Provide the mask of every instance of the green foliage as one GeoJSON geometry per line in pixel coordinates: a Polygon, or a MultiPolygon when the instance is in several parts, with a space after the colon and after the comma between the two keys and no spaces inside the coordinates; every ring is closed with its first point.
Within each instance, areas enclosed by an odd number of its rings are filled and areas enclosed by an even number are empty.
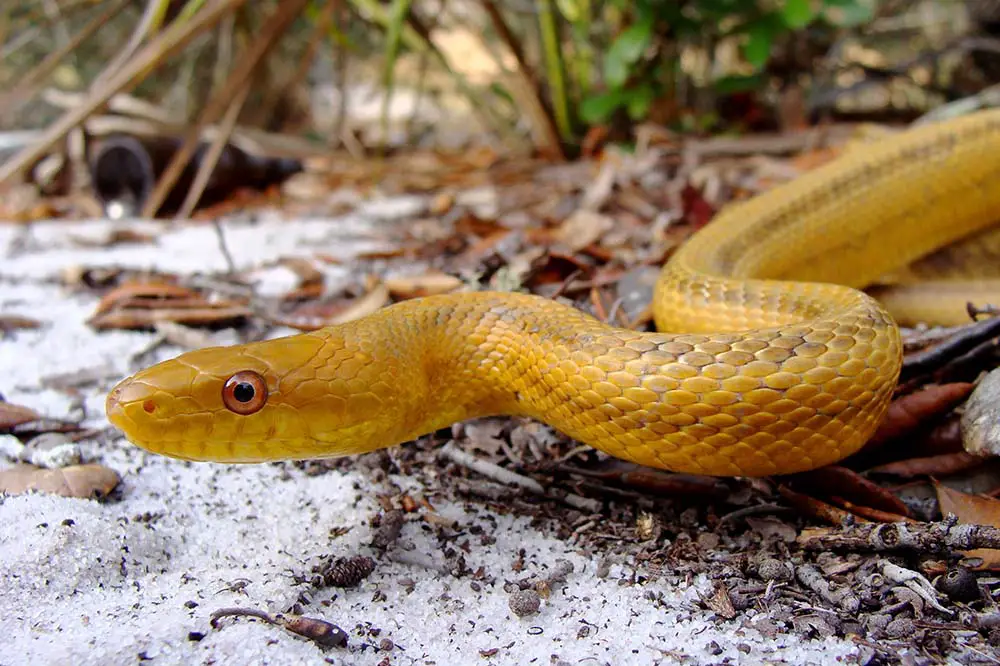
{"type": "MultiPolygon", "coordinates": [[[[717,78],[713,83],[717,93],[731,93],[765,85],[764,74],[777,44],[799,31],[821,28],[829,30],[853,27],[870,21],[874,14],[874,0],[641,0],[637,2],[618,1],[609,3],[619,19],[617,32],[612,35],[601,61],[601,87],[580,99],[579,116],[587,124],[606,122],[622,110],[634,121],[645,117],[655,100],[669,93],[680,74],[676,61],[681,48],[688,43],[708,47],[724,39],[738,40],[743,63],[740,71],[717,78]]],[[[581,82],[580,89],[591,89],[592,81],[581,82]]],[[[563,17],[572,24],[571,13],[563,17]]],[[[566,1],[559,6],[574,4],[566,1]]]]}

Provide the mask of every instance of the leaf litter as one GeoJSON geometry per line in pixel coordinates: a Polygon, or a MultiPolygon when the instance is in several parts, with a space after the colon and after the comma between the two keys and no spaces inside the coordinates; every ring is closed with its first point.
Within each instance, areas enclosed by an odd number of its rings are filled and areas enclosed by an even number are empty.
{"type": "MultiPolygon", "coordinates": [[[[991,622],[1000,566],[994,550],[966,546],[996,539],[978,525],[1000,526],[1000,469],[962,451],[960,420],[965,400],[991,367],[997,341],[992,325],[970,321],[969,327],[907,332],[909,376],[870,447],[839,465],[785,479],[708,479],[644,469],[580,446],[541,424],[513,418],[486,419],[433,434],[407,446],[342,460],[284,463],[317,474],[344,468],[367,470],[377,482],[390,469],[419,480],[424,494],[417,502],[389,486],[382,502],[389,510],[408,509],[447,542],[448,522],[434,518],[430,497],[457,496],[503,513],[526,514],[567,542],[606,558],[636,562],[646,583],[708,574],[715,592],[702,600],[723,621],[741,621],[747,608],[765,606],[769,626],[807,638],[859,636],[863,663],[893,663],[891,651],[905,645],[934,659],[960,658],[970,664],[980,652],[996,654],[1000,633],[991,622]],[[916,530],[888,557],[878,524],[916,530]],[[976,595],[950,594],[942,583],[972,572],[976,595]],[[971,632],[953,628],[955,614],[968,619],[971,632]],[[973,530],[971,538],[951,538],[957,528],[973,530]]],[[[379,219],[380,248],[348,260],[349,279],[330,279],[332,268],[346,264],[321,244],[257,268],[282,271],[287,279],[278,293],[265,293],[251,281],[227,274],[192,277],[85,266],[66,279],[74,288],[101,298],[88,323],[96,330],[172,328],[175,342],[187,331],[233,329],[244,339],[329,325],[364,316],[392,302],[428,295],[480,289],[519,289],[566,300],[604,320],[640,329],[652,326],[647,308],[659,264],[724,205],[744,199],[823,163],[839,150],[815,135],[790,146],[775,136],[769,156],[767,137],[685,142],[667,134],[655,137],[631,153],[612,147],[595,148],[594,159],[567,164],[500,156],[486,149],[463,155],[424,153],[366,161],[314,160],[278,192],[283,218],[324,216],[361,209],[379,219]],[[407,195],[403,204],[374,207],[371,196],[407,195]]],[[[34,491],[104,497],[118,482],[114,472],[89,463],[50,470],[21,464],[3,478],[7,492],[34,491]]],[[[0,402],[1,428],[10,433],[39,418],[30,410],[0,402]]],[[[110,234],[106,244],[156,243],[155,232],[110,234]]],[[[463,576],[460,554],[445,550],[450,572],[463,576]]],[[[30,320],[6,317],[5,331],[33,325],[30,320]]]]}

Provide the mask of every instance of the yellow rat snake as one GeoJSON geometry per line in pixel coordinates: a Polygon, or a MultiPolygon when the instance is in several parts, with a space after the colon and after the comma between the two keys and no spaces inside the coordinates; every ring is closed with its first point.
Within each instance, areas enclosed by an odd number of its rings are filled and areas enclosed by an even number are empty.
{"type": "Polygon", "coordinates": [[[354,322],[270,341],[193,351],[150,367],[119,383],[107,397],[107,417],[134,443],[153,452],[184,459],[239,462],[343,456],[401,443],[467,418],[502,414],[532,417],[613,456],[657,468],[702,474],[755,476],[799,472],[832,463],[860,449],[885,413],[900,371],[902,353],[898,326],[883,305],[858,289],[927,254],[990,225],[1000,214],[1000,112],[989,111],[912,129],[847,152],[826,165],[742,203],[727,207],[668,260],[655,287],[653,307],[658,332],[639,332],[609,326],[569,306],[531,295],[488,292],[448,294],[400,302],[354,322]]]}

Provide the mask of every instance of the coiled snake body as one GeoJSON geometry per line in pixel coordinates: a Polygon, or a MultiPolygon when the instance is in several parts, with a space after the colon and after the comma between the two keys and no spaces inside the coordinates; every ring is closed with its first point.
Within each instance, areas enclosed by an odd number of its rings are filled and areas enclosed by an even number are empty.
{"type": "Polygon", "coordinates": [[[873,433],[888,404],[902,364],[899,330],[886,308],[858,290],[894,269],[989,225],[1000,210],[1000,112],[990,111],[912,130],[847,153],[827,165],[743,203],[726,208],[667,261],[656,287],[653,304],[658,333],[614,328],[568,306],[534,296],[509,293],[461,293],[404,301],[355,322],[276,340],[190,352],[137,373],[115,387],[107,399],[107,416],[136,444],[151,451],[184,459],[241,462],[348,455],[400,443],[466,418],[507,413],[537,418],[578,440],[617,457],[653,467],[703,474],[753,476],[797,472],[832,463],[858,450],[873,433]]]}

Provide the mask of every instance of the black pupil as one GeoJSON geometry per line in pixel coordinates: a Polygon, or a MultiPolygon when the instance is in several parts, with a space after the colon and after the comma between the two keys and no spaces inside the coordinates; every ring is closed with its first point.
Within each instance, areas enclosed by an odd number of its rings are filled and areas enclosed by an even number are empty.
{"type": "Polygon", "coordinates": [[[238,401],[244,403],[248,402],[254,398],[255,392],[253,385],[248,382],[240,382],[233,388],[233,397],[238,401]]]}

